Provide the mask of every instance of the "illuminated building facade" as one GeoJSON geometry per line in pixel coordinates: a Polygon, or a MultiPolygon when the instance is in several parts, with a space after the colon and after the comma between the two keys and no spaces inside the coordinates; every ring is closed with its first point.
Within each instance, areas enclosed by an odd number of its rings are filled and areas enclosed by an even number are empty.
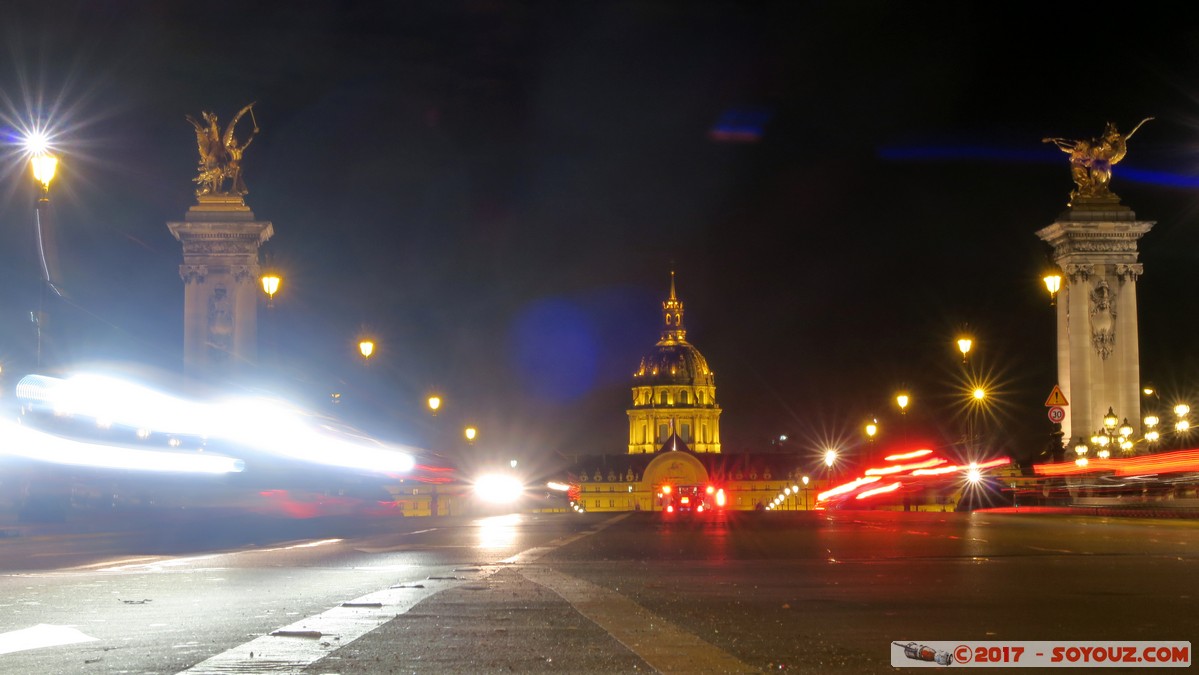
{"type": "Polygon", "coordinates": [[[674,274],[672,270],[669,297],[662,304],[664,324],[660,339],[650,353],[643,357],[634,377],[632,392],[632,406],[627,412],[629,421],[628,454],[651,454],[663,449],[688,449],[696,453],[721,453],[719,422],[721,410],[717,403],[714,376],[702,354],[686,340],[686,331],[683,320],[684,308],[676,293],[674,274]]]}

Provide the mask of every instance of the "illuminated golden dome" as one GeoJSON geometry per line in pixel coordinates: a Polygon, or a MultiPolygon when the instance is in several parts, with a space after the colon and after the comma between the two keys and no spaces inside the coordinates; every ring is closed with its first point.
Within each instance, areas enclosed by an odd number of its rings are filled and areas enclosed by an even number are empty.
{"type": "Polygon", "coordinates": [[[695,347],[685,341],[677,341],[670,343],[661,340],[655,347],[653,352],[643,357],[635,377],[638,384],[649,385],[671,384],[688,385],[712,385],[714,378],[705,359],[695,347]]]}
{"type": "Polygon", "coordinates": [[[686,341],[686,332],[683,322],[683,303],[677,298],[673,270],[669,298],[663,302],[664,328],[653,352],[643,357],[634,377],[637,385],[655,385],[668,384],[712,386],[714,379],[705,359],[695,347],[686,341]]]}

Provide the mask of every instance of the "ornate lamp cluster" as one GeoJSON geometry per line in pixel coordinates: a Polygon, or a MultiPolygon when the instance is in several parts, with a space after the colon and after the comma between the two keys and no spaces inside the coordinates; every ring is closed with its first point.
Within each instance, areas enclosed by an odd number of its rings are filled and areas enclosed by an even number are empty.
{"type": "Polygon", "coordinates": [[[1131,451],[1135,444],[1132,438],[1133,429],[1126,418],[1121,421],[1114,412],[1113,408],[1109,406],[1109,410],[1103,419],[1103,425],[1090,439],[1093,446],[1098,447],[1097,456],[1102,459],[1110,457],[1111,452],[1110,448],[1117,448],[1126,453],[1131,451]]]}
{"type": "MultiPolygon", "coordinates": [[[[1080,436],[1074,447],[1076,455],[1075,463],[1084,467],[1088,461],[1087,456],[1092,448],[1096,449],[1096,457],[1100,459],[1108,459],[1115,448],[1126,454],[1132,453],[1138,442],[1143,441],[1151,448],[1161,441],[1162,437],[1161,429],[1162,421],[1159,416],[1151,412],[1143,418],[1145,433],[1139,441],[1133,437],[1134,430],[1126,418],[1120,419],[1111,406],[1103,419],[1103,426],[1090,437],[1090,445],[1080,436]]],[[[1184,403],[1178,403],[1173,409],[1175,420],[1173,427],[1175,434],[1186,434],[1190,428],[1189,418],[1190,406],[1184,403]]]]}

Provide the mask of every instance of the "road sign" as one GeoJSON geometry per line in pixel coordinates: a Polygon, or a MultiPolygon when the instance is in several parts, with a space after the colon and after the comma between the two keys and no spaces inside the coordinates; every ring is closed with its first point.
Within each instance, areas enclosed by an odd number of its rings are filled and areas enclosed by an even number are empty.
{"type": "Polygon", "coordinates": [[[1046,407],[1063,406],[1067,406],[1068,403],[1059,386],[1055,385],[1051,393],[1045,403],[1046,407]]]}
{"type": "Polygon", "coordinates": [[[1056,423],[1060,423],[1064,420],[1065,414],[1065,409],[1061,406],[1053,406],[1048,409],[1048,417],[1051,422],[1056,423]]]}

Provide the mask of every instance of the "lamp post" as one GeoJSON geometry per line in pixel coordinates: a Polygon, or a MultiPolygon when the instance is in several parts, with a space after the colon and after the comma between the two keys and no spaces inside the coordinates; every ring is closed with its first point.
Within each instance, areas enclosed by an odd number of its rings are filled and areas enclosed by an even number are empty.
{"type": "Polygon", "coordinates": [[[1116,415],[1113,408],[1109,406],[1109,410],[1103,419],[1103,426],[1091,438],[1092,443],[1099,448],[1097,455],[1100,459],[1106,459],[1110,457],[1112,448],[1117,448],[1126,454],[1134,448],[1132,437],[1133,429],[1126,418],[1121,422],[1120,418],[1116,415]]]}
{"type": "Polygon", "coordinates": [[[1056,297],[1061,288],[1062,276],[1059,269],[1055,268],[1047,272],[1042,278],[1047,290],[1050,294],[1051,306],[1055,305],[1056,297]]]}
{"type": "Polygon", "coordinates": [[[810,491],[810,476],[804,475],[801,480],[803,486],[804,500],[804,511],[809,510],[808,494],[810,491]]]}
{"type": "Polygon", "coordinates": [[[1086,466],[1088,462],[1086,456],[1089,451],[1089,448],[1082,437],[1079,437],[1074,448],[1076,455],[1075,464],[1081,467],[1086,466]]]}
{"type": "Polygon", "coordinates": [[[967,336],[962,336],[957,341],[957,346],[962,355],[962,362],[964,366],[968,361],[968,356],[973,344],[973,340],[967,336]]]}
{"type": "Polygon", "coordinates": [[[879,429],[877,419],[873,418],[865,424],[864,430],[867,438],[866,465],[873,464],[875,451],[874,441],[879,429]]]}
{"type": "Polygon", "coordinates": [[[838,453],[836,449],[830,449],[825,449],[823,460],[823,462],[826,468],[826,482],[825,489],[831,489],[833,480],[832,475],[833,469],[838,459],[838,453]]]}
{"type": "Polygon", "coordinates": [[[267,304],[268,308],[273,308],[273,298],[280,288],[281,282],[281,277],[275,272],[269,269],[262,275],[260,280],[264,291],[268,299],[267,304]]]}
{"type": "Polygon", "coordinates": [[[45,295],[47,287],[54,287],[50,268],[57,267],[53,252],[54,241],[48,236],[48,230],[52,230],[52,218],[49,212],[49,187],[55,176],[59,159],[50,153],[45,137],[39,134],[33,134],[25,140],[26,151],[30,154],[30,163],[33,176],[40,188],[35,214],[36,239],[42,271],[42,281],[39,285],[38,309],[33,318],[36,334],[36,365],[40,369],[42,362],[44,324],[46,315],[45,310],[45,295]]]}
{"type": "Polygon", "coordinates": [[[1183,403],[1175,405],[1174,410],[1176,416],[1175,431],[1179,434],[1184,434],[1188,433],[1190,428],[1188,415],[1190,411],[1190,405],[1183,403]]]}
{"type": "Polygon", "coordinates": [[[364,359],[367,359],[371,358],[375,351],[375,342],[370,339],[362,339],[358,344],[359,352],[364,359]]]}

